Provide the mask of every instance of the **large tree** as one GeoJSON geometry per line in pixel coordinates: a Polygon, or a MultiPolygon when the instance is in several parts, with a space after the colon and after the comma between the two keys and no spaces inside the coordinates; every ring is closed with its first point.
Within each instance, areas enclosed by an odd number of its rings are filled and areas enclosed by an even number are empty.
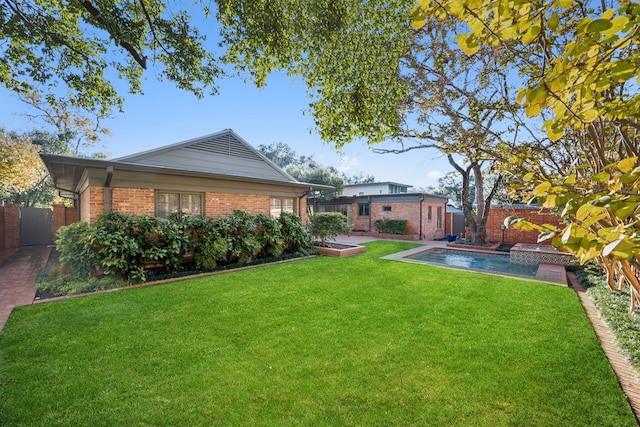
{"type": "Polygon", "coordinates": [[[314,160],[313,156],[298,155],[290,146],[281,142],[265,145],[259,145],[258,149],[262,154],[284,170],[293,177],[302,182],[333,186],[335,190],[329,191],[322,191],[317,195],[324,200],[331,200],[341,193],[344,186],[344,177],[335,167],[323,165],[314,160]]]}
{"type": "Polygon", "coordinates": [[[408,84],[410,92],[404,101],[400,110],[402,119],[399,129],[389,135],[401,143],[400,148],[375,148],[375,152],[390,153],[404,153],[416,149],[435,148],[445,154],[451,165],[462,178],[461,198],[462,208],[474,243],[482,244],[486,243],[486,226],[492,201],[502,184],[502,172],[498,165],[512,154],[519,141],[518,131],[522,124],[521,111],[515,100],[516,90],[511,87],[508,74],[504,70],[511,66],[512,56],[505,48],[487,46],[481,54],[469,56],[459,50],[453,43],[453,38],[460,25],[450,19],[446,21],[431,20],[413,33],[408,51],[401,60],[402,77],[408,84]],[[490,188],[485,187],[484,174],[488,171],[494,172],[497,179],[493,180],[490,188]]]}
{"type": "Polygon", "coordinates": [[[523,62],[519,70],[524,79],[519,98],[531,117],[543,117],[548,140],[527,146],[512,159],[514,170],[524,173],[524,180],[535,187],[532,194],[546,206],[557,210],[566,220],[568,226],[559,228],[520,221],[519,226],[540,229],[541,239],[550,238],[555,246],[575,253],[583,262],[595,259],[606,273],[609,285],[615,291],[629,285],[631,292],[631,310],[640,302],[640,241],[639,212],[640,202],[640,107],[640,94],[637,77],[640,73],[640,4],[631,1],[588,3],[560,0],[551,2],[493,1],[444,1],[421,0],[414,12],[415,26],[419,27],[435,16],[446,20],[454,18],[468,25],[468,30],[458,36],[459,47],[467,53],[474,54],[485,45],[504,45],[523,62]]]}
{"type": "Polygon", "coordinates": [[[0,128],[0,199],[26,206],[32,206],[38,201],[35,194],[37,190],[45,186],[48,175],[46,169],[39,156],[39,149],[27,138],[10,133],[0,128]]]}

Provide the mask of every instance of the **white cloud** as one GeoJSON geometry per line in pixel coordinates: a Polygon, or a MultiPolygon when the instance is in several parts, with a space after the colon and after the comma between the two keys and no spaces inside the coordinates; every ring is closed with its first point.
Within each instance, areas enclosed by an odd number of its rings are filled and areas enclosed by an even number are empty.
{"type": "Polygon", "coordinates": [[[360,166],[360,162],[359,158],[346,155],[344,155],[339,158],[337,169],[341,172],[345,173],[351,171],[351,170],[360,166]]]}
{"type": "Polygon", "coordinates": [[[436,185],[438,181],[438,179],[444,176],[446,174],[441,171],[437,170],[435,170],[428,172],[425,176],[426,182],[427,180],[427,185],[436,185]]]}

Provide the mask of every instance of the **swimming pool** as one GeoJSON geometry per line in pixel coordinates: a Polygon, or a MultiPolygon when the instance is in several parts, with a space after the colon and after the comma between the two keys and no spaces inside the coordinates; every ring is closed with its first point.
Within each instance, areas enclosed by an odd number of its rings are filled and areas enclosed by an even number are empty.
{"type": "Polygon", "coordinates": [[[432,264],[442,265],[451,267],[477,270],[521,276],[531,278],[535,278],[538,267],[537,265],[518,265],[510,263],[510,258],[508,254],[501,254],[473,252],[439,248],[435,248],[406,257],[407,259],[432,264]]]}

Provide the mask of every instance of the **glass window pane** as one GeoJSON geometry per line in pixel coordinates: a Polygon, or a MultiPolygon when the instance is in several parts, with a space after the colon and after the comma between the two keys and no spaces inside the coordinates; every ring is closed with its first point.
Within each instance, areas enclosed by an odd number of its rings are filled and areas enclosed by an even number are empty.
{"type": "Polygon", "coordinates": [[[292,198],[285,198],[283,199],[282,200],[282,211],[290,213],[294,213],[294,199],[292,198]]]}
{"type": "Polygon", "coordinates": [[[167,218],[171,214],[179,211],[179,204],[180,202],[179,193],[157,193],[156,200],[156,216],[162,218],[167,218]]]}
{"type": "Polygon", "coordinates": [[[181,211],[193,217],[197,217],[201,216],[202,212],[202,200],[200,194],[190,194],[186,193],[181,195],[181,211]]]}
{"type": "Polygon", "coordinates": [[[273,217],[280,217],[282,209],[282,203],[281,199],[277,198],[271,198],[270,203],[270,216],[273,217]]]}

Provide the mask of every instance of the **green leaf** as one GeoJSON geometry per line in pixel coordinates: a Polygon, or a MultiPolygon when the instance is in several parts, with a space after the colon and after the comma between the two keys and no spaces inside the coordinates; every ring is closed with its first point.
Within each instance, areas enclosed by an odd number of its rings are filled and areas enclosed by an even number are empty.
{"type": "Polygon", "coordinates": [[[542,233],[538,236],[537,241],[539,243],[552,238],[557,234],[553,231],[547,231],[542,233]]]}
{"type": "Polygon", "coordinates": [[[624,29],[625,27],[629,22],[629,18],[625,16],[621,16],[611,19],[611,22],[612,26],[607,30],[601,31],[603,35],[604,34],[614,34],[624,29]]]}
{"type": "Polygon", "coordinates": [[[616,217],[620,220],[626,220],[629,216],[633,214],[637,208],[638,208],[639,204],[634,202],[629,202],[625,203],[624,202],[612,205],[612,208],[616,217]]]}
{"type": "Polygon", "coordinates": [[[611,70],[612,77],[619,82],[624,82],[637,75],[638,69],[630,61],[624,60],[615,63],[611,70]]]}
{"type": "Polygon", "coordinates": [[[610,256],[616,259],[629,259],[633,257],[633,251],[634,245],[622,236],[617,240],[610,243],[603,248],[602,255],[605,256],[610,256]]]}
{"type": "Polygon", "coordinates": [[[605,31],[609,29],[613,26],[611,21],[608,19],[598,19],[593,21],[587,26],[586,31],[590,33],[599,32],[605,31]]]}
{"type": "Polygon", "coordinates": [[[564,184],[567,185],[571,185],[575,184],[576,180],[576,175],[572,173],[564,180],[564,184]]]}
{"type": "Polygon", "coordinates": [[[544,102],[546,99],[547,95],[547,91],[545,87],[543,86],[539,86],[535,88],[534,89],[527,92],[527,100],[530,104],[537,103],[539,104],[544,102]]]}
{"type": "Polygon", "coordinates": [[[551,187],[553,185],[549,182],[543,182],[536,187],[533,192],[534,196],[540,196],[544,195],[551,187]]]}
{"type": "Polygon", "coordinates": [[[535,41],[538,36],[541,32],[541,28],[540,25],[532,25],[522,37],[522,42],[526,45],[528,45],[535,41]]]}
{"type": "Polygon", "coordinates": [[[559,24],[559,17],[557,13],[558,12],[553,12],[553,13],[549,18],[547,21],[547,27],[551,30],[556,30],[559,24]]]}
{"type": "Polygon", "coordinates": [[[585,203],[577,210],[576,215],[576,219],[580,221],[582,221],[588,217],[589,215],[596,207],[588,203],[585,203]]]}
{"type": "Polygon", "coordinates": [[[563,244],[567,244],[569,241],[571,237],[572,228],[573,224],[569,224],[565,229],[561,237],[561,241],[563,244]]]}
{"type": "Polygon", "coordinates": [[[525,111],[528,118],[532,118],[537,116],[541,113],[542,109],[542,108],[541,104],[531,104],[527,106],[525,111]]]}
{"type": "Polygon", "coordinates": [[[596,182],[604,183],[608,181],[610,178],[610,174],[606,172],[600,172],[592,177],[592,180],[596,182]]]}
{"type": "Polygon", "coordinates": [[[617,166],[620,171],[624,173],[628,173],[633,170],[638,158],[634,156],[634,157],[625,158],[619,162],[618,162],[617,166]]]}

